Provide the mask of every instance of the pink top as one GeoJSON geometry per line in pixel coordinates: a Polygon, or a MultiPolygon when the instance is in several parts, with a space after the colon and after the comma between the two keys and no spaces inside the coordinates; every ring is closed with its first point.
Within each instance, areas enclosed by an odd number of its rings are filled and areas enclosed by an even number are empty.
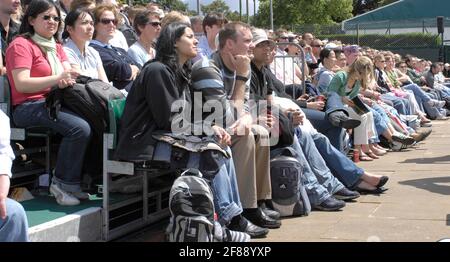
{"type": "MultiPolygon", "coordinates": [[[[16,90],[15,84],[12,75],[12,70],[21,68],[30,69],[30,77],[43,77],[52,75],[52,71],[49,63],[41,49],[30,39],[19,36],[13,40],[7,49],[5,58],[6,62],[7,74],[11,86],[12,104],[17,105],[29,100],[34,100],[43,99],[45,94],[50,91],[50,87],[35,93],[22,93],[16,90]]],[[[66,54],[65,54],[61,45],[57,43],[57,55],[61,62],[68,61],[66,54]]]]}

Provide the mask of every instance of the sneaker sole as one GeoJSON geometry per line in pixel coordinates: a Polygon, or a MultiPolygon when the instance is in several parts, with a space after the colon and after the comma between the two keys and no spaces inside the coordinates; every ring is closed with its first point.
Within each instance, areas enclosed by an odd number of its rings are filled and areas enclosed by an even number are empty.
{"type": "Polygon", "coordinates": [[[345,196],[337,195],[333,195],[333,197],[339,200],[343,200],[343,201],[356,199],[360,197],[360,195],[352,196],[345,196]]]}
{"type": "Polygon", "coordinates": [[[402,138],[396,136],[392,136],[392,140],[396,141],[397,142],[401,143],[405,145],[410,145],[414,143],[415,142],[416,142],[412,137],[408,137],[402,138]]]}

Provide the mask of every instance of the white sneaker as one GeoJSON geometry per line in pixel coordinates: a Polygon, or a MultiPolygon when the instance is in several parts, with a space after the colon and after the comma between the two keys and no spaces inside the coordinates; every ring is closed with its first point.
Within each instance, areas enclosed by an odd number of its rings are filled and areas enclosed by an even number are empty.
{"type": "Polygon", "coordinates": [[[449,118],[444,115],[443,114],[439,114],[436,118],[436,120],[446,120],[449,118]]]}
{"type": "Polygon", "coordinates": [[[67,192],[63,190],[57,185],[53,183],[52,183],[50,187],[50,193],[54,195],[52,196],[55,196],[56,200],[59,205],[68,206],[80,205],[80,201],[70,193],[67,192]]]}
{"type": "Polygon", "coordinates": [[[82,191],[78,192],[71,192],[70,194],[80,200],[89,200],[90,195],[88,193],[84,192],[80,192],[82,191]]]}
{"type": "Polygon", "coordinates": [[[407,145],[404,144],[400,142],[394,141],[393,140],[391,150],[395,152],[397,152],[407,148],[407,145]]]}

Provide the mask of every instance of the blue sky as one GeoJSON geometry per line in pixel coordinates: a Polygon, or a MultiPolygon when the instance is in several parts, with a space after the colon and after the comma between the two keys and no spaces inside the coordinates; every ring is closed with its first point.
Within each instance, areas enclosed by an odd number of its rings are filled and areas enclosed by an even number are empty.
{"type": "MultiPolygon", "coordinates": [[[[225,0],[226,4],[227,3],[231,10],[234,10],[239,11],[239,0],[225,0]]],[[[197,0],[183,0],[183,1],[188,3],[189,5],[189,9],[194,10],[198,9],[197,8],[197,0]]],[[[242,11],[245,15],[246,11],[246,0],[242,0],[242,11]]],[[[250,13],[252,16],[253,12],[253,0],[249,0],[249,5],[250,13]]],[[[200,0],[200,4],[201,4],[205,5],[210,3],[214,0],[200,0]]],[[[256,5],[258,9],[258,1],[255,2],[257,2],[256,5]]]]}

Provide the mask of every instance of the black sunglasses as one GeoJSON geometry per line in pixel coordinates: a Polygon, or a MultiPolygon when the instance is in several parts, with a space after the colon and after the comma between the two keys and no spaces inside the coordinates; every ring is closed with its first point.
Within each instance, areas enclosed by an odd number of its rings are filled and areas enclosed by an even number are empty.
{"type": "Polygon", "coordinates": [[[47,21],[51,19],[52,17],[53,21],[54,21],[59,23],[61,20],[61,18],[57,16],[44,15],[43,18],[43,20],[47,21]]]}
{"type": "Polygon", "coordinates": [[[111,23],[111,22],[115,25],[117,25],[117,20],[115,19],[110,19],[105,18],[98,20],[103,24],[107,25],[111,23]]]}
{"type": "Polygon", "coordinates": [[[149,22],[146,24],[151,25],[154,27],[161,26],[161,22],[155,22],[157,21],[153,22],[149,22]]]}

